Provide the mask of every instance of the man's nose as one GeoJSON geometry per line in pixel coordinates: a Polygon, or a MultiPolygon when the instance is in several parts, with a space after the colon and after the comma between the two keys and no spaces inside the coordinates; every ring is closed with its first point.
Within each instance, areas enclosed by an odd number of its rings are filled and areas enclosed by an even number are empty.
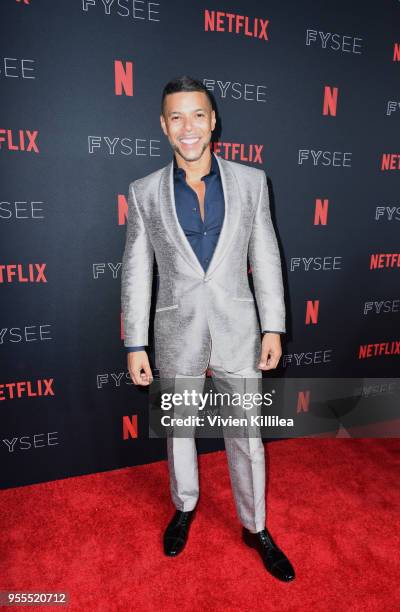
{"type": "Polygon", "coordinates": [[[186,132],[190,132],[192,129],[192,120],[189,118],[188,118],[184,120],[184,128],[186,132]]]}

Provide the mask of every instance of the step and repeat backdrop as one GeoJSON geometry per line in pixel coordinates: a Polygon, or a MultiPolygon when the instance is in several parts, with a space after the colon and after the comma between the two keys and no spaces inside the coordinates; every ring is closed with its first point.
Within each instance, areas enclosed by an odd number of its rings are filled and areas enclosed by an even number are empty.
{"type": "MultiPolygon", "coordinates": [[[[2,0],[1,9],[0,229],[1,233],[0,298],[0,484],[5,488],[156,461],[166,457],[165,440],[148,438],[148,390],[136,388],[129,378],[123,340],[120,297],[121,261],[125,242],[128,184],[171,162],[172,152],[159,124],[162,87],[172,78],[185,74],[201,79],[213,95],[219,123],[211,148],[221,157],[265,170],[268,178],[272,214],[282,255],[287,311],[287,333],[283,338],[283,356],[274,375],[292,377],[389,377],[398,375],[400,360],[400,156],[399,145],[400,111],[400,4],[399,0],[338,2],[240,0],[233,2],[166,0],[2,0]]],[[[222,440],[199,440],[199,453],[223,448],[222,440]]]]}

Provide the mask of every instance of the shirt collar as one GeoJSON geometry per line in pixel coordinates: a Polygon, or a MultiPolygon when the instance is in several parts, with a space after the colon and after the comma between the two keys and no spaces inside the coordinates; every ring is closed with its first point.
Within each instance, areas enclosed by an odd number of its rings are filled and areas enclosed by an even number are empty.
{"type": "MultiPolygon", "coordinates": [[[[206,176],[219,175],[220,173],[219,169],[219,165],[215,154],[211,151],[211,168],[209,174],[205,175],[206,176]]],[[[176,157],[174,154],[173,158],[174,176],[182,176],[183,178],[187,177],[184,169],[178,166],[176,159],[176,157]]]]}

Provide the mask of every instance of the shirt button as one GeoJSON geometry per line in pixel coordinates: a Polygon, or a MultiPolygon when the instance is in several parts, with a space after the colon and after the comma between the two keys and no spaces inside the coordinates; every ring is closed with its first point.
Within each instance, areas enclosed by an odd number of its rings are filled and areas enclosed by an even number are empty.
{"type": "Polygon", "coordinates": [[[196,208],[193,208],[193,211],[196,211],[196,208]]]}
{"type": "Polygon", "coordinates": [[[207,232],[206,231],[202,232],[205,234],[203,235],[207,235],[207,232]]]}

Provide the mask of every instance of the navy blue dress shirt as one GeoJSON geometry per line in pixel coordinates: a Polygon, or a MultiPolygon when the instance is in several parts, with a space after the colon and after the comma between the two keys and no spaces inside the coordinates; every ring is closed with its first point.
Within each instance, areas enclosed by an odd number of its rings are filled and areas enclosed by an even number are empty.
{"type": "MultiPolygon", "coordinates": [[[[204,222],[201,217],[198,196],[194,189],[187,184],[185,170],[177,165],[175,154],[173,160],[173,176],[176,212],[180,224],[192,248],[205,272],[210,262],[218,241],[224,218],[225,210],[224,196],[218,162],[214,153],[211,153],[211,168],[209,173],[200,178],[205,182],[204,222]]],[[[144,350],[145,346],[126,347],[127,352],[144,350]]]]}

